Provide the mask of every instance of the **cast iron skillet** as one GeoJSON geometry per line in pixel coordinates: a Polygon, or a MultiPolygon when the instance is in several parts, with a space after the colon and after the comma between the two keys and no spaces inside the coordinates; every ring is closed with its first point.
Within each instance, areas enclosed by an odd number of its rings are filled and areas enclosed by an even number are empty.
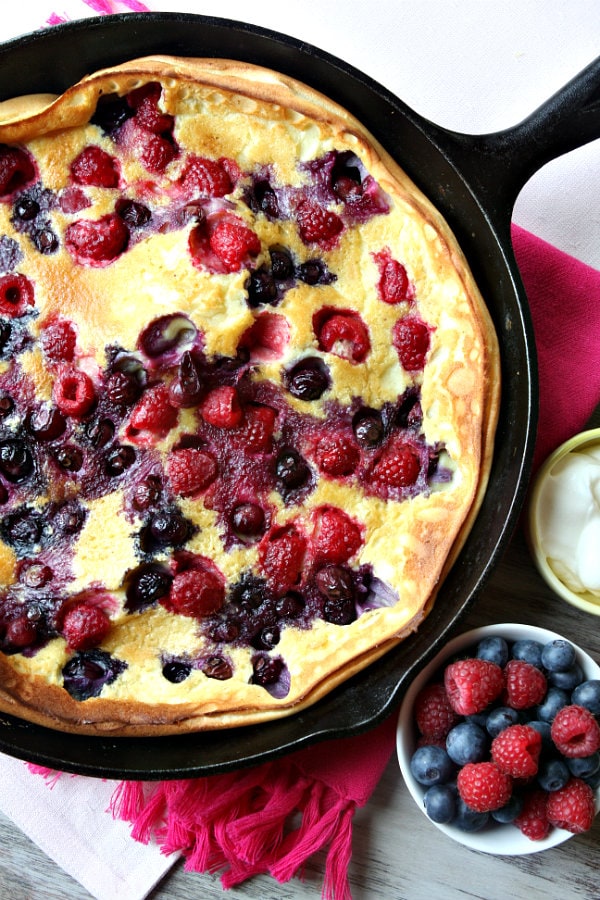
{"type": "Polygon", "coordinates": [[[160,779],[211,774],[260,762],[329,738],[348,736],[372,728],[394,709],[414,673],[430,658],[474,601],[505,548],[519,516],[531,467],[537,416],[536,358],[528,307],[510,242],[510,219],[515,199],[526,180],[548,160],[600,136],[600,58],[522,124],[497,134],[470,136],[449,132],[420,117],[380,85],[347,64],[307,44],[273,32],[240,23],[190,14],[123,14],[69,23],[19,38],[0,46],[0,99],[31,92],[61,92],[84,75],[99,68],[154,53],[233,58],[267,66],[304,81],[343,105],[368,127],[445,216],[461,244],[494,319],[501,346],[503,393],[496,449],[489,488],[469,539],[442,589],[433,610],[417,634],[307,711],[267,725],[172,738],[115,739],[65,735],[9,717],[0,717],[0,750],[14,756],[66,771],[111,778],[160,779]]]}

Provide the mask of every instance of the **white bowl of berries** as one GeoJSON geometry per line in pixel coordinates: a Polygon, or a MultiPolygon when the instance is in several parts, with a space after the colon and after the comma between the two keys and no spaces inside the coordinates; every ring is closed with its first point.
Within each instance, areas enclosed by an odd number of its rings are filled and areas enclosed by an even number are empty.
{"type": "Polygon", "coordinates": [[[469,848],[497,855],[525,855],[551,848],[590,828],[600,805],[600,668],[588,654],[559,634],[538,627],[516,624],[500,624],[471,630],[450,641],[419,674],[408,689],[400,710],[397,732],[397,753],[403,778],[418,807],[439,830],[469,848]]]}

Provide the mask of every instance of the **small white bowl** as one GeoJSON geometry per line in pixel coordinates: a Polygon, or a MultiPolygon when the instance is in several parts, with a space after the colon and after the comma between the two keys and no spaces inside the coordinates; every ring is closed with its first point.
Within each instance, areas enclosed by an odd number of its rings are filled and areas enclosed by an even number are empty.
{"type": "Polygon", "coordinates": [[[540,573],[550,588],[560,597],[578,609],[600,617],[600,597],[588,591],[579,593],[574,591],[562,581],[552,566],[544,549],[543,497],[548,480],[557,466],[568,454],[580,452],[595,447],[600,449],[600,429],[593,429],[579,433],[561,445],[547,458],[538,471],[533,484],[528,505],[528,518],[527,522],[528,540],[531,554],[540,573]]]}
{"type": "MultiPolygon", "coordinates": [[[[491,823],[479,832],[465,832],[455,826],[435,823],[427,815],[424,805],[425,788],[413,777],[410,768],[410,761],[417,744],[417,730],[413,713],[415,699],[420,690],[432,679],[436,671],[457,655],[475,647],[482,638],[501,636],[511,642],[522,639],[531,639],[543,644],[559,638],[569,641],[577,650],[577,658],[586,679],[600,679],[600,668],[591,657],[570,640],[554,632],[538,627],[519,624],[499,624],[471,630],[452,639],[415,678],[406,693],[399,712],[396,741],[398,761],[407,788],[421,811],[432,824],[449,837],[469,848],[494,855],[518,856],[536,853],[556,846],[572,838],[573,834],[563,829],[552,828],[544,840],[534,841],[525,836],[516,826],[491,823]]],[[[600,812],[600,787],[596,792],[596,813],[600,812]]]]}

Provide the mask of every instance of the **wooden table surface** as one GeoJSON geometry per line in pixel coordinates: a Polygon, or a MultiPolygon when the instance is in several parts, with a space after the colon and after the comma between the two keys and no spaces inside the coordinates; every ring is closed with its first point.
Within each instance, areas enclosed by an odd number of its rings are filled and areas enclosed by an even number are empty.
{"type": "MultiPolygon", "coordinates": [[[[600,816],[589,833],[574,837],[560,847],[540,853],[518,858],[495,857],[460,847],[436,829],[417,808],[404,785],[394,756],[369,803],[355,815],[352,862],[349,870],[353,900],[457,900],[467,898],[485,900],[558,900],[600,900],[598,850],[600,835],[600,816]]],[[[566,605],[547,588],[533,566],[522,533],[518,530],[497,570],[459,630],[503,621],[535,624],[555,630],[582,647],[600,661],[600,620],[566,605]]],[[[43,854],[7,818],[0,817],[0,900],[89,900],[90,895],[43,854]]],[[[296,879],[283,885],[264,875],[224,893],[217,876],[186,873],[178,861],[150,896],[154,900],[313,900],[322,896],[323,856],[316,855],[306,869],[304,881],[296,879]]]]}

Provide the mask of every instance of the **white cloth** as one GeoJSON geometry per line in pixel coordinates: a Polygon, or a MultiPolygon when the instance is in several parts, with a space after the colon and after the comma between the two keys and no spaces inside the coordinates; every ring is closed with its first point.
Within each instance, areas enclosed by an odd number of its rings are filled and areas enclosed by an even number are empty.
{"type": "MultiPolygon", "coordinates": [[[[316,0],[305,0],[301,5],[272,0],[220,0],[218,6],[208,2],[147,2],[153,11],[191,12],[244,21],[291,35],[343,59],[391,90],[414,110],[442,126],[472,134],[495,131],[516,124],[596,57],[600,43],[600,4],[595,0],[502,0],[316,0]]],[[[127,825],[114,821],[106,809],[115,783],[88,778],[63,776],[51,790],[40,776],[31,775],[23,762],[0,756],[0,809],[97,900],[143,900],[174,860],[163,856],[157,847],[139,845],[130,838],[127,825]]],[[[596,210],[600,189],[600,144],[599,140],[542,168],[523,189],[515,209],[515,220],[525,228],[596,268],[600,268],[600,219],[596,210]]],[[[43,27],[52,12],[78,19],[94,14],[81,0],[33,0],[11,6],[10,15],[0,20],[0,41],[43,27]]]]}
{"type": "Polygon", "coordinates": [[[108,809],[112,794],[118,782],[64,774],[52,783],[40,776],[31,774],[24,762],[0,754],[0,808],[21,830],[66,872],[82,884],[96,900],[141,900],[148,895],[175,861],[176,856],[165,856],[155,844],[142,844],[131,839],[128,823],[114,820],[108,809]]]}

